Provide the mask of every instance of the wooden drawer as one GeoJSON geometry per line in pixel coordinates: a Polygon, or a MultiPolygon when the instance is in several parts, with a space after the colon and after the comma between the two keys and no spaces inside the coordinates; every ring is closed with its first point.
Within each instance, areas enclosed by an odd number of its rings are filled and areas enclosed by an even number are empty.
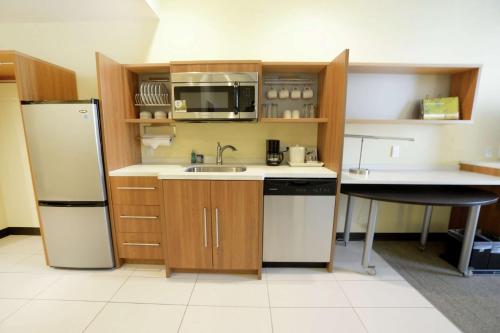
{"type": "Polygon", "coordinates": [[[133,205],[160,205],[160,200],[161,196],[160,189],[160,181],[155,177],[110,177],[111,181],[112,201],[114,205],[126,204],[133,205]]]}
{"type": "Polygon", "coordinates": [[[118,232],[137,233],[161,233],[161,223],[160,206],[147,206],[125,205],[114,205],[114,218],[116,227],[118,232]]]}
{"type": "Polygon", "coordinates": [[[162,237],[161,233],[118,233],[118,240],[119,254],[120,258],[137,259],[163,259],[162,237]]]}

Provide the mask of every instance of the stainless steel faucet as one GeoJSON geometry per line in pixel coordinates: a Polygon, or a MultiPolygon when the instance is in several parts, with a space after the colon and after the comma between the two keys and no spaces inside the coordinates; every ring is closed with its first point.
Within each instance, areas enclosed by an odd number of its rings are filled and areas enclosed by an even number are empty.
{"type": "Polygon", "coordinates": [[[221,147],[220,142],[217,142],[217,146],[216,163],[218,165],[222,165],[223,163],[223,156],[222,156],[225,149],[229,148],[230,149],[233,151],[237,151],[237,150],[234,146],[230,145],[226,145],[221,147]]]}

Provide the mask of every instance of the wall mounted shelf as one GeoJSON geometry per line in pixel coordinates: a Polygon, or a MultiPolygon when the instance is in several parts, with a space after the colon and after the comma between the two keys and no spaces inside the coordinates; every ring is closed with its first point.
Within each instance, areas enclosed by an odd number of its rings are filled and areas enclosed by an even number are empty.
{"type": "Polygon", "coordinates": [[[468,125],[473,124],[473,120],[434,120],[412,119],[346,119],[346,124],[364,124],[377,125],[392,124],[397,125],[397,124],[420,125],[460,125],[458,124],[464,125],[464,124],[468,125]]]}
{"type": "Polygon", "coordinates": [[[171,119],[140,119],[128,118],[130,119],[125,119],[126,124],[127,123],[142,124],[166,124],[175,123],[175,120],[171,119]]]}
{"type": "Polygon", "coordinates": [[[328,118],[304,118],[294,119],[274,118],[260,118],[260,122],[263,123],[326,123],[328,122],[328,118]]]}

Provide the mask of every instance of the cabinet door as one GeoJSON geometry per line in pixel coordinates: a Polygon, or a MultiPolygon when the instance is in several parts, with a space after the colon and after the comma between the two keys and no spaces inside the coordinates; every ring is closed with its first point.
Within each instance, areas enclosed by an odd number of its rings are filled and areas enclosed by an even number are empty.
{"type": "Polygon", "coordinates": [[[349,55],[349,50],[344,50],[341,54],[336,57],[331,63],[327,65],[320,74],[319,107],[320,117],[327,118],[329,122],[318,124],[318,137],[317,141],[319,157],[324,162],[326,167],[340,174],[342,169],[342,160],[346,103],[349,55]]]}
{"type": "Polygon", "coordinates": [[[173,268],[184,268],[203,269],[212,267],[212,251],[211,232],[210,209],[210,181],[172,180],[166,180],[163,183],[167,246],[167,266],[173,268]]]}
{"type": "Polygon", "coordinates": [[[261,266],[261,246],[262,196],[262,181],[212,181],[211,186],[212,215],[213,259],[213,265],[215,269],[254,270],[261,266]]]}

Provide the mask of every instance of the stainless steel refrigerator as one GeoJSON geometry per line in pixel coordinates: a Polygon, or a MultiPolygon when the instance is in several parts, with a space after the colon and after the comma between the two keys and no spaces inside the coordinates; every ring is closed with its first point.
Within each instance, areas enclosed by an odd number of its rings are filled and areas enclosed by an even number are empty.
{"type": "Polygon", "coordinates": [[[85,101],[57,102],[22,102],[23,119],[31,163],[40,216],[48,258],[49,266],[75,268],[111,268],[114,264],[102,153],[99,119],[98,100],[87,100],[85,101]]]}

